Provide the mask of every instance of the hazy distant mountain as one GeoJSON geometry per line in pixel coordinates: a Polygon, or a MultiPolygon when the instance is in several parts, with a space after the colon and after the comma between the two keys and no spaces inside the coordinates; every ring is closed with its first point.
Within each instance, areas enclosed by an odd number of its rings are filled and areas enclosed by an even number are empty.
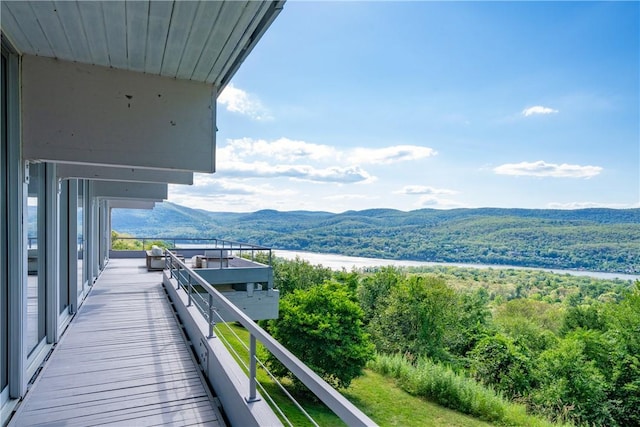
{"type": "Polygon", "coordinates": [[[442,210],[424,209],[407,212],[390,209],[374,209],[341,213],[265,210],[249,213],[209,212],[165,202],[150,210],[115,209],[112,213],[112,229],[140,237],[221,238],[269,246],[276,248],[388,258],[454,262],[471,262],[626,272],[640,272],[640,209],[615,210],[608,209],[554,210],[486,208],[442,210]]]}

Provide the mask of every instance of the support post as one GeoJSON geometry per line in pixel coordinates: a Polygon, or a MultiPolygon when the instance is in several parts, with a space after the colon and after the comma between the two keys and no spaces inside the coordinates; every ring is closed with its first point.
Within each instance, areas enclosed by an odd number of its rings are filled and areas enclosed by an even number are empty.
{"type": "Polygon", "coordinates": [[[191,306],[192,304],[192,288],[191,279],[191,275],[189,275],[188,278],[188,306],[191,306]]]}
{"type": "Polygon", "coordinates": [[[209,318],[209,333],[208,338],[213,338],[214,336],[214,330],[215,322],[213,318],[213,298],[212,294],[209,293],[209,314],[208,312],[209,318]]]}
{"type": "Polygon", "coordinates": [[[250,368],[249,377],[249,395],[247,399],[246,399],[248,403],[253,402],[261,400],[257,398],[256,387],[256,339],[254,335],[250,333],[250,363],[249,370],[250,368]]]}

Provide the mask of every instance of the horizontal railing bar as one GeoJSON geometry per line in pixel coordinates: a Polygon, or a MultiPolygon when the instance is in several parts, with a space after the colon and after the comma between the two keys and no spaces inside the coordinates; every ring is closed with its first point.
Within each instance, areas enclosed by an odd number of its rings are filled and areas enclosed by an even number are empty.
{"type": "MultiPolygon", "coordinates": [[[[224,309],[234,316],[239,323],[253,335],[286,367],[313,393],[323,402],[340,418],[349,426],[373,426],[377,425],[370,418],[326,382],[299,359],[258,325],[236,306],[177,257],[169,251],[165,251],[166,256],[171,258],[171,263],[188,272],[195,282],[203,287],[208,293],[213,295],[224,309]]],[[[194,285],[193,281],[190,286],[194,285]]]]}
{"type": "Polygon", "coordinates": [[[252,249],[257,250],[269,250],[272,248],[263,246],[228,240],[212,238],[192,238],[170,237],[147,237],[125,236],[112,237],[112,240],[129,240],[152,241],[170,241],[176,244],[189,242],[189,241],[198,243],[203,242],[215,242],[224,245],[214,249],[250,250],[252,249]]]}

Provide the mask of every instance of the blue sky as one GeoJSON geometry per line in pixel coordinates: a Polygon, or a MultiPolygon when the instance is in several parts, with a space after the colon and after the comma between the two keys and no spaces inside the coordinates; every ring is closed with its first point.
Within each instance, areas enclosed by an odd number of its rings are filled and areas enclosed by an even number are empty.
{"type": "Polygon", "coordinates": [[[525,208],[640,207],[640,2],[313,2],[289,1],[218,100],[217,171],[214,175],[196,175],[194,186],[170,186],[170,201],[208,210],[246,212],[262,209],[343,211],[377,208],[408,210],[423,208],[492,207],[525,208]]]}

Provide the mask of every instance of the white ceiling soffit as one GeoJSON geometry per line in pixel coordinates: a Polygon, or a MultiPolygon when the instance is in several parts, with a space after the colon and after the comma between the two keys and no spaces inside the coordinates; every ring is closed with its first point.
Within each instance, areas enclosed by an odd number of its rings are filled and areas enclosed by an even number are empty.
{"type": "Polygon", "coordinates": [[[110,167],[78,164],[58,163],[56,166],[57,177],[62,179],[71,178],[111,181],[145,182],[154,183],[167,183],[193,185],[193,173],[191,172],[148,169],[117,167],[110,167]]]}
{"type": "Polygon", "coordinates": [[[156,203],[155,201],[133,200],[107,200],[108,206],[109,208],[140,209],[147,209],[149,210],[154,208],[156,203]]]}
{"type": "Polygon", "coordinates": [[[220,89],[224,87],[283,7],[284,1],[35,1],[8,1],[1,2],[1,21],[2,31],[20,53],[56,58],[66,60],[213,84],[220,89]]]}
{"type": "Polygon", "coordinates": [[[168,198],[168,184],[152,183],[128,182],[106,181],[92,181],[92,195],[97,198],[102,199],[135,199],[142,200],[161,201],[168,198]]]}

